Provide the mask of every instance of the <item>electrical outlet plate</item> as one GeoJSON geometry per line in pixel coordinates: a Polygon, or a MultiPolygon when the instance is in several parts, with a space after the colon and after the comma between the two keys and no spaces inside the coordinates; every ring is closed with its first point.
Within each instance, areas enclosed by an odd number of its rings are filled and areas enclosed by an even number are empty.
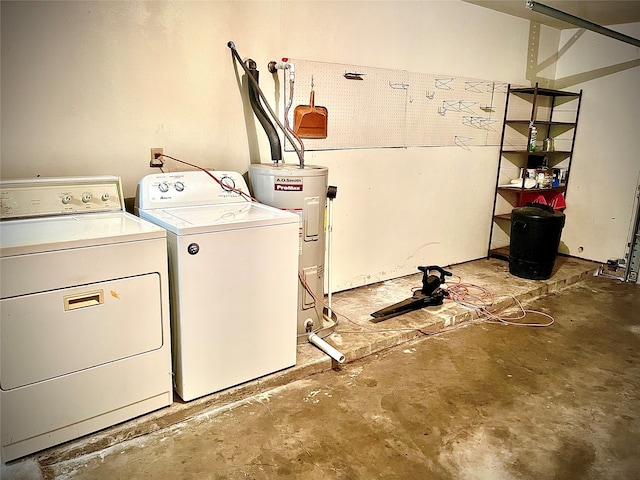
{"type": "Polygon", "coordinates": [[[150,150],[151,154],[150,163],[150,167],[161,167],[163,166],[163,162],[161,158],[163,154],[163,148],[151,148],[150,150]]]}

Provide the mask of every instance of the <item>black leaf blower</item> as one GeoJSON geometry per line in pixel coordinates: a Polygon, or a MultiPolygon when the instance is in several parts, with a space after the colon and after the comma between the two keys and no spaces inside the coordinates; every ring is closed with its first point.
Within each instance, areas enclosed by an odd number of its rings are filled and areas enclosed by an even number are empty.
{"type": "Polygon", "coordinates": [[[429,306],[434,306],[441,305],[445,297],[448,297],[448,291],[439,287],[445,283],[445,276],[452,276],[452,273],[445,270],[438,266],[419,266],[418,270],[423,272],[422,288],[414,292],[412,297],[377,311],[370,315],[374,318],[370,322],[376,323],[416,310],[429,306]],[[436,270],[440,275],[433,275],[429,273],[436,270]]]}

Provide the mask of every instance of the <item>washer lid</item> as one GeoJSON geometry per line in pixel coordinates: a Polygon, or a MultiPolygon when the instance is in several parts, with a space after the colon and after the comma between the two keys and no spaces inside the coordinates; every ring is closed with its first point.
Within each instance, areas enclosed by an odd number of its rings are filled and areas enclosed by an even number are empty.
{"type": "Polygon", "coordinates": [[[235,203],[178,207],[162,209],[144,210],[139,211],[140,216],[178,235],[185,235],[202,233],[215,232],[245,228],[250,228],[299,222],[299,216],[293,213],[255,202],[241,202],[235,203]]]}
{"type": "Polygon", "coordinates": [[[125,212],[85,214],[9,220],[0,223],[0,256],[4,257],[92,246],[104,245],[166,237],[166,231],[151,223],[125,212]]]}

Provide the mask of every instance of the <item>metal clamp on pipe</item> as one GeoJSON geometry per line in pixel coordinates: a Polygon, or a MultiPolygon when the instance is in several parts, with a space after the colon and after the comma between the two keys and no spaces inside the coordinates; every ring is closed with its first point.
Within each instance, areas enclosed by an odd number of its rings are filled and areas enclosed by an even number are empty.
{"type": "Polygon", "coordinates": [[[309,342],[313,344],[328,355],[339,363],[344,363],[346,357],[336,349],[314,333],[311,333],[308,338],[309,338],[309,342]]]}

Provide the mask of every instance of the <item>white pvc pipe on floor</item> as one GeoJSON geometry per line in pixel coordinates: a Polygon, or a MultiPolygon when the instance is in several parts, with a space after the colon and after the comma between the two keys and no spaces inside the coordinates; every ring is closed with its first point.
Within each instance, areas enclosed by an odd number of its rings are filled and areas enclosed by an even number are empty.
{"type": "Polygon", "coordinates": [[[308,338],[309,338],[309,342],[313,344],[328,355],[335,360],[340,363],[344,363],[346,357],[336,349],[314,333],[311,333],[308,338]]]}

